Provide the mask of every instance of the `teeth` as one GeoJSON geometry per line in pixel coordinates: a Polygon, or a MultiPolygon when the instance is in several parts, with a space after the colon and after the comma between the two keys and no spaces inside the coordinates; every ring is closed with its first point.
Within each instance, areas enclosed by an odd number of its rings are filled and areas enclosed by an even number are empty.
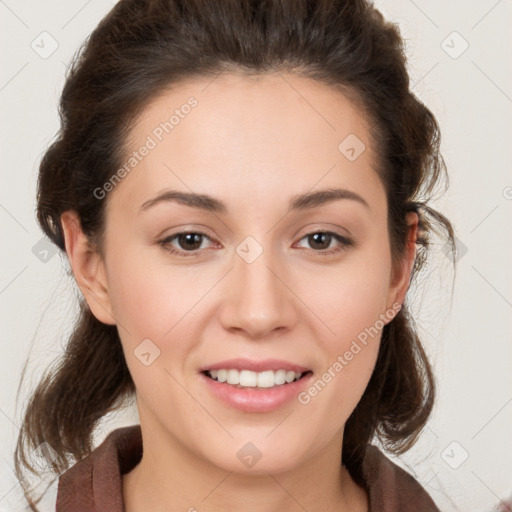
{"type": "Polygon", "coordinates": [[[293,371],[280,370],[274,371],[271,370],[257,373],[250,370],[224,369],[218,370],[211,370],[207,372],[213,379],[221,382],[225,382],[236,387],[253,387],[268,388],[285,384],[300,379],[303,373],[297,373],[293,371]]]}

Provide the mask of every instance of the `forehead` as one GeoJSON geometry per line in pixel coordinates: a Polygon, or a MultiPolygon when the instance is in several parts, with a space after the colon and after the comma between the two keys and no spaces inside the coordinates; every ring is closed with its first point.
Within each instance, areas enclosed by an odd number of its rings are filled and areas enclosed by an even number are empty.
{"type": "Polygon", "coordinates": [[[175,84],[148,104],[139,116],[130,133],[126,145],[125,169],[129,169],[111,194],[110,202],[132,211],[151,195],[166,187],[235,199],[250,194],[256,198],[278,199],[286,189],[293,193],[302,193],[318,184],[320,188],[341,185],[354,188],[366,188],[368,193],[379,184],[375,164],[376,160],[364,114],[340,92],[322,83],[295,75],[280,73],[257,76],[245,76],[225,73],[215,77],[196,78],[175,84]]]}

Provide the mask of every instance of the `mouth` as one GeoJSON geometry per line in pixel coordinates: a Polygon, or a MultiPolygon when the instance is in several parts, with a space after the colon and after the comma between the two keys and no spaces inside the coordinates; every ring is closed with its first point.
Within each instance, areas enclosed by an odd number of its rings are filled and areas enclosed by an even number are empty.
{"type": "Polygon", "coordinates": [[[265,389],[281,387],[298,381],[312,374],[312,370],[298,371],[281,369],[258,372],[244,369],[224,368],[218,368],[220,369],[204,370],[201,373],[212,380],[221,383],[227,384],[235,388],[244,389],[265,389]]]}
{"type": "Polygon", "coordinates": [[[310,383],[313,377],[313,371],[308,368],[283,359],[254,360],[243,358],[237,358],[222,361],[200,368],[198,374],[206,388],[212,395],[229,407],[245,412],[254,413],[265,413],[274,411],[294,401],[297,397],[310,383]]]}

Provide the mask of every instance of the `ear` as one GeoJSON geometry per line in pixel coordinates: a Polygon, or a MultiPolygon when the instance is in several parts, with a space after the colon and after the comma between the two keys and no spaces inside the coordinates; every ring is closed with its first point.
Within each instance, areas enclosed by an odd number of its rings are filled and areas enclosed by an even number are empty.
{"type": "Polygon", "coordinates": [[[411,212],[406,215],[406,220],[408,228],[407,240],[404,254],[397,268],[393,269],[388,296],[388,302],[387,306],[388,310],[392,309],[397,310],[392,306],[397,304],[401,306],[405,300],[405,296],[409,287],[411,275],[416,256],[416,242],[418,234],[418,226],[419,220],[418,216],[415,212],[411,212]]]}
{"type": "Polygon", "coordinates": [[[74,211],[68,210],[61,215],[61,222],[64,234],[66,252],[75,278],[94,316],[103,323],[112,325],[116,324],[113,314],[108,289],[104,262],[100,254],[93,247],[90,241],[82,231],[79,217],[74,211]]]}

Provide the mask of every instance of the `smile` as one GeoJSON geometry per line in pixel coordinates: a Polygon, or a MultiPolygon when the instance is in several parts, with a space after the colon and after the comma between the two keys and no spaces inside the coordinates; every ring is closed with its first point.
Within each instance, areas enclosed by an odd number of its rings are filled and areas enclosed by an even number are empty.
{"type": "Polygon", "coordinates": [[[220,369],[216,370],[210,370],[205,372],[209,377],[221,383],[226,383],[238,388],[271,388],[284,385],[299,380],[306,372],[297,372],[290,370],[280,369],[275,371],[271,370],[260,372],[256,372],[248,370],[226,369],[220,369]]]}

